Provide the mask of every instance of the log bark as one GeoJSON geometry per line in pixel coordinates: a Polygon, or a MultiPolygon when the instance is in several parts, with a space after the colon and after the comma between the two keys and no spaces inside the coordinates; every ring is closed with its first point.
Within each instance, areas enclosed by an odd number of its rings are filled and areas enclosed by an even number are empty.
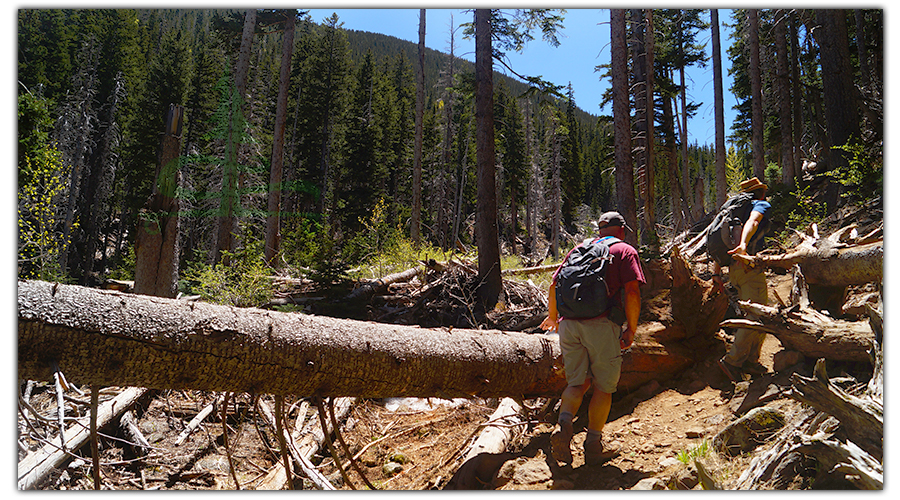
{"type": "Polygon", "coordinates": [[[755,265],[788,269],[796,265],[800,266],[808,284],[830,286],[842,286],[881,282],[883,278],[883,240],[877,242],[853,246],[826,244],[818,247],[804,243],[791,253],[780,255],[760,255],[748,257],[738,256],[755,265]]]}
{"type": "Polygon", "coordinates": [[[558,341],[552,336],[457,329],[428,329],[196,303],[35,281],[18,282],[18,375],[23,379],[50,380],[53,360],[72,380],[82,384],[123,385],[154,388],[244,392],[307,396],[410,397],[532,397],[557,395],[565,386],[558,341]]]}
{"type": "Polygon", "coordinates": [[[720,322],[724,319],[728,309],[729,301],[727,294],[720,287],[716,287],[712,281],[705,281],[695,276],[679,249],[676,247],[671,250],[671,262],[672,290],[670,294],[672,317],[683,325],[686,338],[694,337],[709,338],[718,331],[720,322]]]}
{"type": "Polygon", "coordinates": [[[784,348],[797,351],[810,358],[825,358],[838,361],[871,362],[870,352],[875,336],[870,325],[865,322],[852,322],[832,319],[811,309],[798,306],[782,308],[757,304],[747,301],[739,301],[739,306],[751,319],[747,320],[741,319],[727,320],[720,323],[722,327],[737,328],[752,328],[772,334],[781,342],[784,348]]]}
{"type": "MultiPolygon", "coordinates": [[[[19,282],[18,375],[25,380],[46,380],[52,377],[52,360],[78,383],[158,388],[278,394],[371,397],[557,397],[566,385],[557,336],[460,329],[428,329],[190,302],[35,281],[19,282]]],[[[619,390],[630,391],[651,380],[665,380],[691,366],[697,356],[675,343],[659,344],[655,339],[662,324],[639,325],[633,347],[624,354],[619,390]]]]}

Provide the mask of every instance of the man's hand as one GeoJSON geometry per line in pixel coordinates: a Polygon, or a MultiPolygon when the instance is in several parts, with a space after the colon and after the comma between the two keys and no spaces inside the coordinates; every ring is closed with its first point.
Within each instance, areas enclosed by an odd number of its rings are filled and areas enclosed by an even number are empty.
{"type": "Polygon", "coordinates": [[[552,318],[549,316],[541,323],[540,327],[542,330],[551,331],[558,331],[558,322],[556,318],[552,318]]]}
{"type": "Polygon", "coordinates": [[[728,253],[733,255],[734,260],[738,262],[746,270],[753,269],[755,266],[755,257],[750,255],[746,254],[746,250],[739,252],[739,248],[734,249],[728,253]]]}
{"type": "Polygon", "coordinates": [[[632,345],[635,333],[634,331],[627,327],[622,331],[620,338],[620,346],[623,350],[628,348],[632,345]]]}

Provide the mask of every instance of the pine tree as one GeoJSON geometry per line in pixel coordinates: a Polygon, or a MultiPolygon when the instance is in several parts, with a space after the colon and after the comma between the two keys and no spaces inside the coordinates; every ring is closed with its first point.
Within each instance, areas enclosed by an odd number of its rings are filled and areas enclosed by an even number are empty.
{"type": "Polygon", "coordinates": [[[583,179],[584,175],[582,163],[581,142],[579,125],[575,115],[576,108],[573,89],[570,82],[567,94],[566,107],[564,118],[564,126],[567,132],[562,142],[560,171],[562,204],[561,208],[562,222],[570,234],[578,233],[574,225],[584,188],[583,179]]]}

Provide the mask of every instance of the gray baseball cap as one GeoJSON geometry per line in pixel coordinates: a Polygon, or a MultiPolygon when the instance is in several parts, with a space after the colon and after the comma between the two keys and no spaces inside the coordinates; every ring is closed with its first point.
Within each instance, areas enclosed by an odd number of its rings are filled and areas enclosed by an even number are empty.
{"type": "Polygon", "coordinates": [[[615,211],[611,211],[605,213],[601,215],[597,222],[598,226],[598,230],[604,228],[608,226],[618,226],[623,227],[630,231],[633,231],[627,224],[623,216],[619,213],[615,211]]]}

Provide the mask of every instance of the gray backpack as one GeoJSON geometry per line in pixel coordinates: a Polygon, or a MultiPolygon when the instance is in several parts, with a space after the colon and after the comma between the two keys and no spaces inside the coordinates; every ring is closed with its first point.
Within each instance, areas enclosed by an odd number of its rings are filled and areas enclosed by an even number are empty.
{"type": "Polygon", "coordinates": [[[605,277],[613,257],[609,252],[609,246],[622,241],[612,236],[599,238],[575,247],[568,254],[557,272],[555,294],[558,313],[561,317],[571,319],[586,319],[600,316],[612,306],[605,277]]]}

